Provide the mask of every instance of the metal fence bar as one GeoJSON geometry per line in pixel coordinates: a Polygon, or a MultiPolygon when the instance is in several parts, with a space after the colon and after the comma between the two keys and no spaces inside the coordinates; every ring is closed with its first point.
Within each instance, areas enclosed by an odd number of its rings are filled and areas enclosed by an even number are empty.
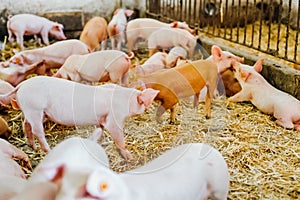
{"type": "MultiPolygon", "coordinates": [[[[296,32],[296,36],[295,49],[294,51],[296,52],[294,55],[294,60],[297,60],[297,56],[299,56],[300,58],[300,52],[298,55],[297,51],[298,53],[297,42],[299,38],[299,32],[300,31],[296,32]]],[[[300,0],[299,0],[298,9],[297,24],[297,26],[300,30],[300,0]]]]}
{"type": "MultiPolygon", "coordinates": [[[[246,14],[245,18],[244,23],[247,24],[248,18],[248,8],[249,0],[246,0],[245,14],[246,14]]],[[[246,45],[246,40],[247,30],[247,26],[245,26],[244,31],[243,45],[246,45]]]]}
{"type": "Polygon", "coordinates": [[[279,14],[278,19],[279,17],[278,21],[279,19],[278,25],[277,40],[276,49],[276,53],[280,52],[279,51],[279,47],[280,39],[279,40],[280,36],[281,32],[280,33],[281,29],[281,23],[282,13],[281,15],[283,8],[282,10],[283,0],[280,0],[280,4],[281,6],[279,8],[279,14]]]}
{"type": "Polygon", "coordinates": [[[218,37],[258,50],[295,63],[300,64],[299,40],[300,22],[300,0],[221,0],[146,0],[146,8],[148,16],[167,21],[172,21],[176,20],[185,21],[192,27],[198,27],[201,31],[216,37],[218,37]],[[215,13],[208,10],[216,8],[220,10],[215,13]]]}
{"type": "MultiPolygon", "coordinates": [[[[287,26],[286,29],[286,39],[285,50],[285,54],[284,58],[287,59],[288,59],[288,45],[289,33],[288,35],[289,31],[289,26],[287,26]]],[[[291,1],[293,0],[289,0],[289,4],[288,15],[287,21],[288,20],[287,24],[291,23],[290,22],[290,18],[291,6],[291,1]]]]}

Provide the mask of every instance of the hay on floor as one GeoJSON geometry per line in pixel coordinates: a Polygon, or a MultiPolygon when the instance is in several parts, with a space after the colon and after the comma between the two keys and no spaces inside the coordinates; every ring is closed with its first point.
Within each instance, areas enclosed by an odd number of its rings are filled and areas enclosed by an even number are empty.
{"type": "MultiPolygon", "coordinates": [[[[212,118],[207,120],[204,115],[204,103],[200,103],[197,110],[192,107],[192,100],[188,98],[181,101],[178,106],[177,121],[175,125],[169,124],[169,112],[165,113],[163,123],[159,124],[155,122],[155,113],[158,105],[156,101],[145,113],[128,119],[125,124],[124,133],[127,147],[134,157],[131,161],[127,162],[121,157],[108,132],[104,132],[104,139],[101,143],[109,156],[111,168],[117,172],[123,172],[141,166],[175,146],[186,143],[195,142],[207,143],[219,150],[224,157],[228,165],[230,173],[230,184],[229,199],[294,199],[300,196],[300,139],[299,132],[292,130],[287,130],[275,124],[273,117],[262,113],[249,103],[231,103],[226,107],[226,97],[220,97],[214,100],[212,110],[212,118]]],[[[23,117],[21,111],[11,109],[1,108],[0,115],[6,119],[12,129],[12,134],[9,141],[28,154],[34,168],[45,155],[41,150],[33,151],[27,144],[22,129],[22,123],[23,117]]],[[[47,121],[44,125],[48,143],[53,147],[58,143],[66,138],[76,136],[89,137],[94,127],[67,127],[47,121]]],[[[32,170],[24,167],[24,170],[29,176],[32,170]]]]}

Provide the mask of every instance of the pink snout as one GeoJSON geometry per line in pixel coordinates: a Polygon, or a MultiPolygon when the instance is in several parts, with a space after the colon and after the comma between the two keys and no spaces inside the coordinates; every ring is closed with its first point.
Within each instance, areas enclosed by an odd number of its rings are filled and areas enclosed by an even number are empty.
{"type": "Polygon", "coordinates": [[[53,26],[49,33],[51,33],[49,34],[59,40],[63,40],[67,39],[65,35],[64,34],[63,29],[63,25],[60,24],[58,25],[53,26]]]}

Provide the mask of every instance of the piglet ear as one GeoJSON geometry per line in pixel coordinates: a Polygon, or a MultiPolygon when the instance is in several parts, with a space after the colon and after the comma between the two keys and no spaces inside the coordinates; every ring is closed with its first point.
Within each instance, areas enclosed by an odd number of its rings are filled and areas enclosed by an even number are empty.
{"type": "Polygon", "coordinates": [[[213,58],[213,60],[217,61],[217,60],[221,59],[222,53],[222,51],[220,47],[215,45],[213,45],[211,49],[211,53],[213,58]]]}
{"type": "Polygon", "coordinates": [[[135,12],[132,10],[125,10],[125,14],[128,18],[130,16],[135,12]]]}
{"type": "Polygon", "coordinates": [[[52,30],[57,31],[61,30],[60,29],[60,26],[57,24],[52,26],[52,30]]]}
{"type": "Polygon", "coordinates": [[[173,28],[177,28],[178,27],[178,23],[179,22],[176,21],[172,22],[171,28],[172,27],[173,28]]]}
{"type": "Polygon", "coordinates": [[[261,59],[260,59],[255,63],[253,67],[254,67],[254,68],[259,74],[262,70],[262,67],[264,60],[262,57],[261,59]]]}
{"type": "Polygon", "coordinates": [[[43,175],[50,181],[56,184],[61,185],[62,180],[65,174],[66,168],[65,164],[60,164],[55,166],[49,167],[45,167],[38,169],[38,173],[39,172],[43,175]]]}
{"type": "Polygon", "coordinates": [[[119,9],[116,9],[113,14],[114,15],[116,15],[119,11],[119,9]]]}
{"type": "Polygon", "coordinates": [[[146,108],[149,107],[152,102],[156,96],[159,92],[159,90],[155,90],[151,88],[148,88],[144,90],[137,96],[137,100],[139,104],[144,104],[144,105],[146,108]]]}

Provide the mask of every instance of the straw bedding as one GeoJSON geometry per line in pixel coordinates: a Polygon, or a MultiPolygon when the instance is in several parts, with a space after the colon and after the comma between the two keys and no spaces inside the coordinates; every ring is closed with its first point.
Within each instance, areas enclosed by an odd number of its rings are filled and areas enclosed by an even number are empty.
{"type": "MultiPolygon", "coordinates": [[[[226,97],[218,97],[213,102],[211,119],[205,119],[204,112],[204,102],[200,103],[197,109],[192,108],[192,99],[188,98],[181,101],[177,111],[177,122],[173,125],[169,124],[169,112],[165,113],[163,123],[159,124],[155,122],[155,114],[158,103],[154,102],[145,113],[128,119],[125,124],[124,133],[127,147],[134,157],[131,161],[127,162],[121,157],[108,132],[104,131],[104,138],[101,143],[109,156],[111,168],[117,172],[123,172],[140,166],[157,157],[164,152],[178,145],[191,142],[207,143],[219,150],[224,157],[228,165],[230,173],[230,184],[229,199],[295,199],[300,197],[300,139],[299,132],[285,129],[277,125],[272,117],[262,113],[249,103],[232,103],[226,105],[226,97]]],[[[12,129],[12,135],[8,140],[27,153],[34,168],[45,155],[41,150],[33,151],[26,143],[26,139],[22,130],[22,123],[23,117],[21,111],[11,109],[1,108],[0,115],[6,119],[12,129]]],[[[47,141],[52,148],[63,139],[74,136],[89,137],[94,127],[67,127],[47,121],[44,125],[47,141]]],[[[29,176],[33,169],[23,168],[29,176]]],[[[133,71],[130,78],[134,77],[133,71]]],[[[7,58],[7,54],[1,56],[7,58]]]]}

